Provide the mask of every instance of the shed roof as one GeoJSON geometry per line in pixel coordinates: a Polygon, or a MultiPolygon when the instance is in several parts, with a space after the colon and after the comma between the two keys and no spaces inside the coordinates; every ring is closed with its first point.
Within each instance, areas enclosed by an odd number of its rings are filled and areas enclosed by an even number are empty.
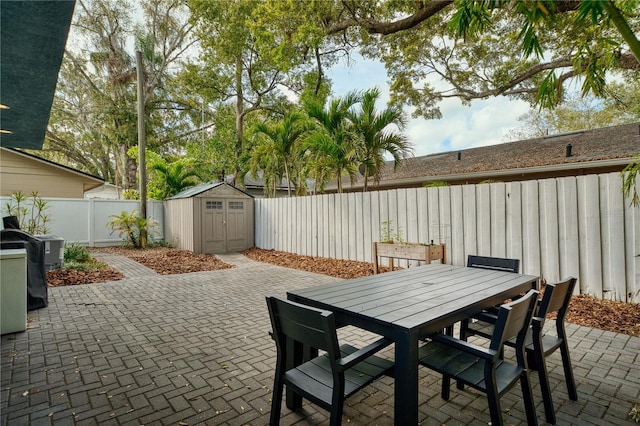
{"type": "Polygon", "coordinates": [[[194,197],[205,192],[218,188],[228,188],[232,189],[249,197],[254,198],[252,195],[245,192],[235,187],[224,182],[211,182],[202,184],[186,189],[171,197],[167,198],[167,200],[176,199],[181,199],[194,197]]]}

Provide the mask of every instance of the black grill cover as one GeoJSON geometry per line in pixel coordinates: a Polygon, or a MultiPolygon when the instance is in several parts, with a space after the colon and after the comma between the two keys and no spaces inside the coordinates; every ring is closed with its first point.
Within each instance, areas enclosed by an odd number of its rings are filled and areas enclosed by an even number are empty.
{"type": "Polygon", "coordinates": [[[48,307],[48,299],[45,263],[44,242],[25,232],[18,229],[4,229],[0,231],[1,249],[18,248],[16,242],[22,242],[27,252],[27,311],[48,307]]]}
{"type": "Polygon", "coordinates": [[[7,217],[3,217],[3,225],[5,229],[20,229],[20,227],[18,219],[16,216],[5,216],[7,217]]]}

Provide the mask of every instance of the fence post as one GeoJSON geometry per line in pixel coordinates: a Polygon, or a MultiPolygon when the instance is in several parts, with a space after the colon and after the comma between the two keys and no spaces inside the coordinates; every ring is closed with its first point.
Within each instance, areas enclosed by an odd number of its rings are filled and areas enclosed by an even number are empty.
{"type": "Polygon", "coordinates": [[[88,214],[88,236],[89,244],[88,242],[89,247],[95,247],[95,229],[94,231],[95,223],[95,206],[94,199],[89,199],[88,214]]]}

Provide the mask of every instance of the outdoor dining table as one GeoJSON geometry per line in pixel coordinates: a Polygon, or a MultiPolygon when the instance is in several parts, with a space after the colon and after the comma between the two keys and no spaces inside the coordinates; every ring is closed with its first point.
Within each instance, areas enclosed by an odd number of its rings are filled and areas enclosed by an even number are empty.
{"type": "MultiPolygon", "coordinates": [[[[333,312],[339,325],[350,325],[373,332],[393,340],[395,344],[395,362],[394,421],[396,425],[418,424],[418,346],[419,341],[481,311],[538,286],[539,277],[507,272],[441,264],[430,264],[381,274],[291,291],[286,294],[289,300],[333,312]]],[[[294,410],[300,402],[288,389],[287,406],[294,410]]]]}

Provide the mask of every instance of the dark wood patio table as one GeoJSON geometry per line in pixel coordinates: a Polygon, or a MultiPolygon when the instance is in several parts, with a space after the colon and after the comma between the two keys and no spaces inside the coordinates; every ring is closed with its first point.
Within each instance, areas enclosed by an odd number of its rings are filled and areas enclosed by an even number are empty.
{"type": "MultiPolygon", "coordinates": [[[[418,424],[418,341],[459,321],[537,286],[539,277],[535,276],[441,264],[431,264],[382,274],[343,281],[332,284],[291,291],[286,294],[290,300],[334,312],[337,321],[344,325],[352,325],[384,336],[393,340],[395,344],[395,384],[394,421],[396,425],[418,424]]],[[[295,409],[300,402],[290,394],[286,401],[290,409],[295,409]]]]}

